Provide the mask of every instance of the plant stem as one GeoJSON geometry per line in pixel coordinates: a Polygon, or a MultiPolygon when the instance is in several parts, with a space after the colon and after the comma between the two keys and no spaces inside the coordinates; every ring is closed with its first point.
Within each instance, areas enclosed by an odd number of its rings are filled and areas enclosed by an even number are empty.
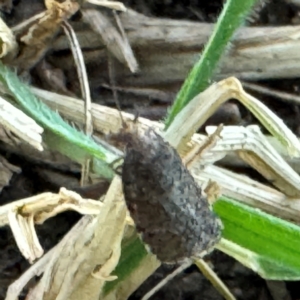
{"type": "Polygon", "coordinates": [[[214,30],[201,56],[199,61],[195,64],[179,92],[173,105],[169,111],[165,124],[167,129],[174,119],[184,106],[198,94],[206,89],[209,85],[217,65],[228,44],[237,28],[240,27],[251,8],[257,0],[227,0],[220,16],[219,17],[214,30]]]}

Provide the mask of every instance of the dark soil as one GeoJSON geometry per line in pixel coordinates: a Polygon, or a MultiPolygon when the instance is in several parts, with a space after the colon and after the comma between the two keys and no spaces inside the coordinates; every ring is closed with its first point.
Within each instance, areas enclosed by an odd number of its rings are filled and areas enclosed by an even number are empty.
{"type": "MultiPolygon", "coordinates": [[[[288,299],[300,299],[300,282],[286,282],[287,291],[285,295],[285,290],[281,283],[277,284],[278,290],[274,289],[274,285],[268,283],[253,272],[222,253],[216,251],[206,258],[220,277],[238,299],[254,300],[288,299]],[[279,298],[271,295],[274,290],[279,298]],[[283,296],[279,296],[281,291],[283,296]]],[[[124,1],[126,5],[146,15],[151,16],[209,22],[214,22],[221,10],[223,1],[177,0],[129,0],[124,1]]],[[[5,156],[8,160],[22,168],[22,173],[14,176],[8,186],[4,188],[0,195],[0,205],[19,199],[47,191],[57,192],[60,186],[54,182],[46,179],[42,172],[50,166],[36,165],[19,156],[13,155],[0,144],[0,153],[5,156]]],[[[203,300],[214,299],[223,299],[194,265],[178,276],[157,293],[152,299],[199,299],[203,300]]],[[[21,255],[15,244],[13,237],[9,228],[0,228],[0,300],[4,299],[7,287],[30,266],[21,255]]],[[[248,23],[251,26],[263,25],[267,26],[290,25],[297,22],[298,11],[297,7],[282,0],[272,0],[261,9],[257,8],[248,23]]],[[[48,221],[43,225],[38,227],[38,234],[43,248],[47,250],[54,246],[80,217],[77,213],[63,213],[48,221]]],[[[279,115],[296,134],[300,135],[299,118],[299,107],[282,102],[266,96],[253,93],[279,115]]],[[[157,283],[174,270],[175,266],[162,265],[129,299],[139,299],[157,283]]],[[[277,80],[261,82],[267,86],[296,94],[300,88],[300,77],[292,80],[277,80]]],[[[80,174],[71,172],[67,173],[50,168],[51,173],[56,171],[55,176],[67,176],[66,187],[78,186],[80,174]]],[[[243,122],[248,124],[255,121],[243,108],[239,106],[243,122]]],[[[222,122],[227,123],[228,115],[222,114],[212,121],[217,124],[222,122]]],[[[154,118],[161,119],[166,111],[166,105],[163,110],[159,109],[154,118]]],[[[126,108],[130,111],[135,110],[136,104],[126,108]]],[[[6,13],[3,16],[9,20],[10,14],[6,13]]],[[[19,4],[23,0],[16,0],[14,4],[19,4]]]]}

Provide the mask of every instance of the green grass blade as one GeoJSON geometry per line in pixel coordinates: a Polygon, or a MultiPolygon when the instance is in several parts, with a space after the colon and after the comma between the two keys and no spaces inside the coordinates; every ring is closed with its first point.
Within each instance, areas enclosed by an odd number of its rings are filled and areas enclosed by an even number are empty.
{"type": "Polygon", "coordinates": [[[97,160],[102,162],[104,174],[99,174],[112,179],[113,171],[106,163],[112,162],[119,157],[113,154],[103,147],[99,145],[92,139],[83,133],[77,130],[62,119],[60,115],[53,111],[33,95],[28,86],[20,81],[16,74],[10,70],[0,62],[0,80],[11,93],[14,99],[24,112],[30,116],[45,129],[45,137],[53,141],[48,143],[49,146],[54,148],[63,150],[64,154],[81,163],[83,162],[83,158],[93,157],[97,160]]]}
{"type": "Polygon", "coordinates": [[[122,245],[122,250],[120,259],[118,264],[116,268],[112,274],[118,276],[117,280],[112,281],[105,284],[103,292],[104,295],[108,294],[116,286],[122,281],[126,279],[134,269],[138,268],[140,263],[148,253],[145,248],[145,246],[139,237],[136,235],[132,239],[125,244],[122,245]]]}
{"type": "Polygon", "coordinates": [[[198,94],[206,89],[209,85],[217,65],[228,44],[237,28],[239,28],[253,5],[255,4],[256,0],[227,0],[216,24],[214,31],[209,40],[198,62],[194,66],[185,81],[173,105],[169,111],[165,124],[167,129],[174,119],[184,106],[198,94]]]}
{"type": "Polygon", "coordinates": [[[55,150],[68,157],[72,160],[80,164],[85,164],[88,156],[91,160],[90,171],[103,177],[108,179],[112,179],[115,175],[114,171],[111,167],[107,165],[106,161],[97,157],[92,155],[87,149],[69,141],[58,135],[46,129],[43,134],[43,141],[48,145],[50,149],[55,150]]]}
{"type": "MultiPolygon", "coordinates": [[[[255,261],[255,266],[254,271],[258,272],[261,276],[268,279],[289,280],[298,280],[300,277],[300,227],[296,225],[240,203],[223,197],[214,204],[214,210],[220,217],[224,225],[223,238],[232,242],[240,247],[245,248],[244,252],[250,251],[254,255],[248,257],[244,262],[239,260],[246,265],[250,263],[250,257],[255,261]]],[[[231,256],[238,258],[234,253],[234,248],[231,256]]],[[[230,251],[225,252],[230,255],[230,251]]]]}
{"type": "Polygon", "coordinates": [[[216,247],[216,248],[232,257],[238,261],[242,264],[251,269],[257,273],[262,277],[269,280],[299,280],[300,278],[298,269],[291,269],[290,267],[283,264],[278,264],[278,261],[272,259],[272,258],[265,256],[259,254],[242,247],[226,239],[222,239],[216,247]]]}

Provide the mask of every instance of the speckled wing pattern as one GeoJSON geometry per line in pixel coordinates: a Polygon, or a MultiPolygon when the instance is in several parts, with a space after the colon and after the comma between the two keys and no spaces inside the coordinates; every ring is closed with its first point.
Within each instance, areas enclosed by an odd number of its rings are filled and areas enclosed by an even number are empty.
{"type": "Polygon", "coordinates": [[[127,136],[127,145],[122,174],[123,186],[126,202],[138,231],[142,233],[142,240],[150,246],[152,252],[163,262],[174,262],[179,261],[187,257],[196,256],[205,251],[209,252],[219,240],[221,235],[221,221],[211,210],[206,198],[202,194],[200,188],[184,165],[176,150],[167,143],[153,129],[149,129],[144,133],[134,132],[127,136]]]}

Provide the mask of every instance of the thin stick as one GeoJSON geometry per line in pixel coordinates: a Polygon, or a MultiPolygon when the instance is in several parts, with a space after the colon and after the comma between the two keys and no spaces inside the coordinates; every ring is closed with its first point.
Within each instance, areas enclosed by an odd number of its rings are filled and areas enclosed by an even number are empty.
{"type": "Polygon", "coordinates": [[[132,49],[128,39],[128,37],[125,30],[124,29],[122,22],[119,16],[116,11],[113,10],[113,14],[116,21],[117,26],[121,34],[122,38],[123,47],[123,51],[126,51],[125,57],[126,59],[127,65],[132,73],[136,73],[138,69],[138,64],[135,59],[133,52],[132,54],[132,49]]]}
{"type": "Polygon", "coordinates": [[[15,26],[11,27],[11,29],[15,34],[23,30],[28,26],[45,16],[45,15],[47,12],[47,10],[46,10],[42,12],[33,16],[30,18],[22,22],[15,26]]]}
{"type": "Polygon", "coordinates": [[[88,2],[92,4],[106,7],[112,9],[125,12],[127,10],[125,6],[122,2],[113,1],[103,0],[86,0],[86,2],[88,2]]]}
{"type": "Polygon", "coordinates": [[[91,97],[88,79],[86,68],[84,61],[83,53],[82,52],[78,40],[74,31],[70,24],[65,20],[62,25],[65,33],[68,38],[76,66],[79,80],[80,82],[82,96],[85,101],[85,114],[86,118],[85,127],[86,134],[90,135],[93,131],[92,121],[91,108],[91,97]]]}
{"type": "Polygon", "coordinates": [[[193,264],[193,260],[189,259],[179,267],[177,269],[167,276],[154,287],[147,293],[146,293],[142,299],[143,300],[147,300],[151,297],[159,290],[164,286],[176,276],[189,267],[193,264]]]}
{"type": "MultiPolygon", "coordinates": [[[[82,96],[85,102],[85,133],[90,136],[93,132],[93,128],[91,108],[91,97],[88,79],[86,68],[84,61],[84,59],[78,40],[74,31],[70,24],[65,20],[62,25],[65,33],[68,38],[74,59],[77,70],[79,80],[81,89],[82,96]]],[[[90,159],[86,159],[85,163],[82,166],[81,182],[81,186],[84,186],[87,181],[88,176],[90,167],[90,159]]]]}
{"type": "Polygon", "coordinates": [[[223,282],[213,270],[209,266],[203,259],[195,259],[195,261],[194,262],[199,269],[203,274],[211,283],[223,297],[227,300],[234,300],[236,299],[229,290],[223,282]]]}
{"type": "Polygon", "coordinates": [[[299,106],[300,102],[300,97],[296,95],[276,90],[256,84],[246,82],[242,81],[243,86],[251,90],[255,91],[268,95],[275,97],[282,100],[285,100],[291,103],[298,104],[299,106]]]}
{"type": "Polygon", "coordinates": [[[112,55],[108,52],[108,71],[110,84],[113,95],[114,100],[119,113],[120,118],[122,123],[122,127],[125,128],[126,128],[126,123],[124,120],[123,115],[122,117],[121,106],[118,97],[118,92],[116,88],[115,80],[114,63],[114,59],[112,55]]]}

